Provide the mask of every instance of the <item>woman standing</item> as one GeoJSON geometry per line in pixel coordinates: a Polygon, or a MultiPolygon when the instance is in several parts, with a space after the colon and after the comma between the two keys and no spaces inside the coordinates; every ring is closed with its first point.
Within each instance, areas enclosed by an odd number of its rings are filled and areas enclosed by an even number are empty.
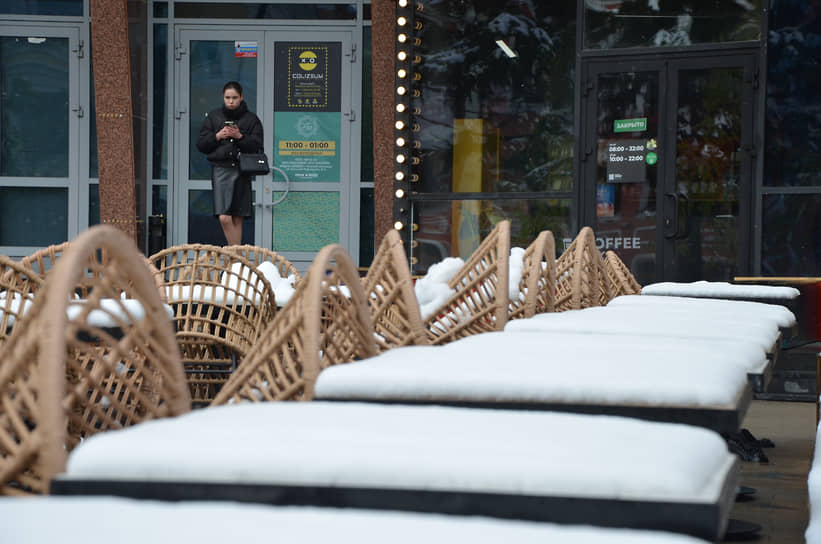
{"type": "Polygon", "coordinates": [[[242,224],[243,218],[252,216],[252,198],[251,177],[240,173],[238,165],[238,153],[243,152],[254,153],[262,151],[264,135],[262,125],[258,117],[249,110],[243,98],[242,86],[237,81],[229,81],[223,88],[223,106],[208,113],[200,129],[197,145],[198,150],[205,154],[212,167],[212,186],[214,213],[219,219],[228,245],[240,245],[242,237],[242,224]]]}

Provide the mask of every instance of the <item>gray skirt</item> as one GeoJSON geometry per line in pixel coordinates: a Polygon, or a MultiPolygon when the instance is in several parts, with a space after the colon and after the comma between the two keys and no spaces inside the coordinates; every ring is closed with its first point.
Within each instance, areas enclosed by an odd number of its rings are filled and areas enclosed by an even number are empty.
{"type": "Polygon", "coordinates": [[[252,200],[251,177],[241,175],[237,167],[212,166],[212,187],[214,215],[228,215],[238,217],[252,217],[252,200]]]}

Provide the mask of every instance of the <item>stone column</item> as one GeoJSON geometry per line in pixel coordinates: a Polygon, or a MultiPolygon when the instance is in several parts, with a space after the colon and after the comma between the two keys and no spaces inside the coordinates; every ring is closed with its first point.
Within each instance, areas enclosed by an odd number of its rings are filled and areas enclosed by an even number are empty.
{"type": "Polygon", "coordinates": [[[134,152],[132,124],[131,81],[129,50],[127,0],[90,0],[92,55],[96,109],[100,204],[100,223],[115,225],[137,241],[137,222],[134,152]]]}
{"type": "Polygon", "coordinates": [[[372,69],[374,141],[374,184],[375,226],[375,247],[378,247],[384,234],[393,226],[393,129],[395,41],[395,21],[396,7],[395,0],[372,0],[372,50],[380,54],[373,54],[372,69]]]}

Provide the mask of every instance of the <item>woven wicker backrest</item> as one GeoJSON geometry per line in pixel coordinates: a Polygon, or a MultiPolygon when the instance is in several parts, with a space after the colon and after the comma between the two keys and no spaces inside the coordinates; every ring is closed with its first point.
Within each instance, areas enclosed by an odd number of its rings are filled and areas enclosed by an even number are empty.
{"type": "Polygon", "coordinates": [[[90,229],[76,239],[51,270],[43,289],[38,292],[32,308],[14,329],[0,367],[0,481],[4,493],[45,492],[50,478],[64,468],[67,453],[83,438],[101,431],[122,428],[144,420],[181,414],[190,409],[190,400],[173,334],[172,323],[160,299],[152,273],[133,242],[121,232],[109,226],[98,226],[90,229]],[[76,286],[80,281],[88,287],[88,298],[76,300],[76,286]]]}
{"type": "Polygon", "coordinates": [[[424,321],[430,344],[444,344],[460,338],[487,331],[502,330],[506,322],[509,304],[508,285],[510,241],[510,222],[506,220],[498,223],[492,232],[487,236],[461,269],[450,281],[449,286],[457,292],[444,305],[424,321]]]}
{"type": "Polygon", "coordinates": [[[172,247],[154,254],[150,258],[163,284],[163,290],[174,311],[177,341],[195,405],[209,404],[236,366],[251,349],[264,329],[273,319],[276,313],[276,305],[272,288],[263,275],[257,273],[255,263],[233,251],[217,246],[191,244],[172,247]]]}
{"type": "Polygon", "coordinates": [[[604,269],[603,259],[597,247],[593,230],[589,227],[583,227],[577,236],[556,262],[556,287],[555,310],[560,311],[604,305],[611,299],[609,286],[604,269]]]}
{"type": "Polygon", "coordinates": [[[519,283],[520,299],[511,301],[508,319],[526,318],[541,313],[554,311],[555,287],[555,241],[551,231],[542,231],[536,239],[525,251],[523,258],[522,276],[519,283]]]}
{"type": "Polygon", "coordinates": [[[276,252],[266,248],[250,245],[241,245],[239,246],[226,246],[228,250],[235,252],[257,265],[267,261],[273,263],[277,268],[280,277],[286,278],[291,275],[294,275],[296,279],[295,285],[300,281],[302,277],[294,265],[287,259],[276,252]]]}
{"type": "Polygon", "coordinates": [[[366,276],[364,280],[364,287],[375,332],[378,353],[398,346],[427,344],[428,340],[422,320],[418,303],[413,287],[410,270],[402,241],[396,230],[391,230],[384,236],[366,276]]]}
{"type": "Polygon", "coordinates": [[[68,248],[71,242],[62,242],[64,243],[52,245],[41,249],[28,256],[24,257],[20,260],[20,264],[31,269],[42,278],[45,278],[49,272],[55,265],[57,261],[68,248]]]}
{"type": "Polygon", "coordinates": [[[611,295],[614,297],[625,295],[641,294],[641,286],[625,264],[614,251],[606,251],[604,261],[604,267],[607,279],[609,283],[611,295]]]}
{"type": "Polygon", "coordinates": [[[243,401],[311,400],[315,379],[323,368],[375,355],[376,347],[365,295],[357,271],[345,250],[337,245],[330,245],[320,251],[290,300],[266,329],[260,339],[214,400],[214,405],[243,401]]]}
{"type": "Polygon", "coordinates": [[[3,255],[0,255],[0,360],[2,360],[2,353],[3,345],[13,326],[19,319],[26,308],[32,304],[34,295],[39,289],[43,280],[31,270],[17,262],[3,255]]]}

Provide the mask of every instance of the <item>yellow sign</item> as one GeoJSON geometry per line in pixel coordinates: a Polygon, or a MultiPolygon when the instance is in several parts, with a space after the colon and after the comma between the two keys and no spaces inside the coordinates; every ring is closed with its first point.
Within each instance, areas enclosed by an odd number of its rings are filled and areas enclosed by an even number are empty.
{"type": "Polygon", "coordinates": [[[303,52],[299,55],[299,67],[306,71],[310,71],[314,70],[317,66],[317,55],[312,51],[308,50],[303,52]]]}
{"type": "Polygon", "coordinates": [[[279,143],[279,155],[302,155],[325,156],[334,156],[336,153],[336,141],[312,141],[290,140],[281,140],[279,143]]]}

